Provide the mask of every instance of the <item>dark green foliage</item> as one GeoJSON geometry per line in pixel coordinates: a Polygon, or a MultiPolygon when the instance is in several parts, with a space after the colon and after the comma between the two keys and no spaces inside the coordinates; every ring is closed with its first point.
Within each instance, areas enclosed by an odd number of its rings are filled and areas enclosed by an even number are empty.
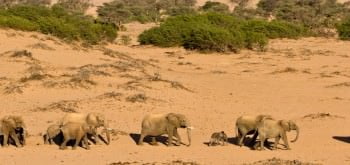
{"type": "Polygon", "coordinates": [[[193,7],[196,1],[194,0],[115,0],[108,3],[104,3],[103,6],[100,6],[97,11],[100,19],[106,22],[113,22],[119,26],[123,23],[134,21],[138,21],[142,23],[151,22],[159,22],[162,15],[170,15],[172,16],[184,14],[194,13],[196,11],[193,7]]]}
{"type": "Polygon", "coordinates": [[[262,0],[258,3],[258,7],[257,11],[262,15],[268,16],[272,15],[276,17],[276,19],[283,20],[290,22],[298,23],[302,24],[312,32],[316,35],[328,35],[321,33],[327,28],[334,28],[340,19],[344,18],[350,14],[350,9],[343,4],[339,3],[335,0],[262,0]]]}
{"type": "Polygon", "coordinates": [[[345,19],[344,19],[341,24],[340,23],[337,27],[337,29],[339,36],[339,38],[343,40],[350,40],[350,17],[345,19]]]}
{"type": "Polygon", "coordinates": [[[204,51],[213,51],[222,52],[231,51],[236,52],[245,47],[251,49],[257,49],[262,50],[268,44],[268,38],[296,38],[304,35],[304,29],[296,24],[287,23],[287,22],[276,21],[268,22],[264,20],[248,20],[240,19],[236,17],[224,14],[214,13],[208,13],[204,14],[192,14],[173,17],[168,19],[158,27],[153,28],[144,32],[139,37],[140,44],[151,44],[164,47],[177,46],[182,46],[188,49],[194,49],[204,51]]]}
{"type": "Polygon", "coordinates": [[[5,27],[22,30],[29,31],[37,31],[41,32],[45,34],[50,34],[69,41],[72,40],[81,40],[88,43],[92,44],[96,44],[100,41],[104,40],[111,41],[116,38],[116,27],[112,24],[105,23],[99,22],[90,17],[75,13],[71,13],[60,7],[56,6],[50,8],[42,6],[35,6],[22,5],[18,6],[14,6],[7,9],[0,9],[0,27],[5,27]]]}
{"type": "Polygon", "coordinates": [[[201,8],[201,10],[208,12],[214,12],[227,13],[231,12],[229,10],[229,6],[228,6],[225,4],[218,2],[207,1],[201,8]]]}

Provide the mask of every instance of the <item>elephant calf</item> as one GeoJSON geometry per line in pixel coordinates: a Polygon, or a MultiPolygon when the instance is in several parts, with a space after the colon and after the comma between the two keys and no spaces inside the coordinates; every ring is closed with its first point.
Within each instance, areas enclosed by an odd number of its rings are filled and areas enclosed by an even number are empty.
{"type": "Polygon", "coordinates": [[[210,140],[208,144],[208,146],[211,146],[216,145],[222,143],[220,144],[225,145],[226,142],[227,144],[228,138],[225,132],[223,131],[220,132],[217,132],[213,133],[210,140]]]}
{"type": "Polygon", "coordinates": [[[45,142],[43,143],[48,144],[52,144],[52,140],[61,133],[60,125],[56,124],[54,124],[50,125],[47,129],[46,134],[44,136],[44,140],[45,142]]]}
{"type": "Polygon", "coordinates": [[[9,138],[13,138],[11,139],[14,140],[16,146],[18,147],[22,147],[26,142],[26,134],[25,125],[23,119],[19,116],[14,116],[10,115],[12,116],[7,116],[3,117],[0,121],[0,135],[3,135],[3,142],[2,144],[6,147],[8,146],[9,142],[9,138]]]}
{"type": "Polygon", "coordinates": [[[177,128],[187,128],[187,132],[189,144],[187,145],[190,146],[191,144],[191,138],[190,131],[192,128],[189,123],[188,119],[183,115],[181,114],[169,113],[167,114],[153,114],[147,115],[143,118],[141,131],[141,135],[139,140],[138,145],[142,145],[143,143],[143,139],[147,136],[152,136],[152,143],[150,144],[156,145],[157,143],[155,137],[155,136],[159,136],[165,134],[169,135],[168,136],[168,146],[172,146],[172,140],[174,135],[177,139],[177,145],[181,145],[181,139],[178,133],[177,128]]]}
{"type": "Polygon", "coordinates": [[[94,134],[96,130],[93,126],[90,126],[86,124],[82,123],[75,123],[69,122],[62,126],[61,129],[64,139],[63,143],[61,144],[60,149],[66,149],[67,142],[70,140],[75,140],[75,143],[72,149],[75,150],[82,140],[87,150],[91,149],[90,148],[88,144],[88,141],[87,134],[94,134]]]}
{"type": "Polygon", "coordinates": [[[264,144],[265,140],[271,138],[275,138],[275,141],[273,149],[277,149],[277,146],[279,142],[280,138],[282,138],[286,147],[288,150],[290,149],[287,138],[286,132],[290,132],[292,130],[296,130],[297,134],[294,140],[290,141],[292,142],[296,142],[298,138],[299,134],[299,129],[296,123],[292,121],[280,120],[276,121],[276,120],[267,119],[262,122],[257,126],[260,142],[260,146],[259,150],[264,150],[264,144]]]}

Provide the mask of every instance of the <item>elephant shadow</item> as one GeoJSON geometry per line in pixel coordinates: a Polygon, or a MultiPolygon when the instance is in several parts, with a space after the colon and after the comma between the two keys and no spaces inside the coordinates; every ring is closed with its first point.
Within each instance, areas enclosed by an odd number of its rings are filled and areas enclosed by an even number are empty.
{"type": "MultiPolygon", "coordinates": [[[[52,144],[59,145],[61,145],[63,141],[63,135],[61,131],[58,135],[53,138],[52,139],[53,144],[52,142],[52,144]]],[[[44,142],[47,136],[45,133],[42,137],[43,139],[44,142]]]]}
{"type": "Polygon", "coordinates": [[[343,136],[333,136],[332,138],[336,140],[341,141],[346,143],[350,143],[350,136],[347,137],[343,136]]]}
{"type": "MultiPolygon", "coordinates": [[[[61,131],[58,135],[53,138],[52,139],[52,143],[50,144],[59,146],[63,143],[64,139],[63,134],[61,131]]],[[[69,140],[67,144],[67,146],[69,146],[73,147],[75,143],[75,140],[69,140]]],[[[90,143],[90,140],[94,144],[96,143],[94,139],[92,139],[92,136],[88,135],[88,139],[90,143]]],[[[43,137],[42,137],[45,142],[45,139],[47,135],[45,135],[47,134],[43,135],[43,137]]],[[[81,143],[80,141],[79,146],[82,147],[82,142],[81,143]]]]}
{"type": "MultiPolygon", "coordinates": [[[[167,143],[168,137],[164,136],[154,136],[156,137],[156,141],[162,143],[162,144],[167,145],[167,143]]],[[[133,140],[136,143],[134,144],[138,144],[139,140],[141,135],[139,134],[134,133],[130,133],[129,135],[133,140]]],[[[149,143],[147,144],[151,144],[152,140],[152,138],[151,138],[152,136],[146,136],[143,141],[144,142],[149,143]]]]}

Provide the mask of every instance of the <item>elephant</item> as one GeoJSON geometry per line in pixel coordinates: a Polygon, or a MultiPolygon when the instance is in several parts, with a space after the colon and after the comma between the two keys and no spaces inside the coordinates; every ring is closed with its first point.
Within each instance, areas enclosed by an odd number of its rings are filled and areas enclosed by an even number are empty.
{"type": "Polygon", "coordinates": [[[52,144],[52,140],[61,133],[61,125],[57,124],[54,124],[50,125],[47,129],[46,134],[44,136],[44,144],[52,144]]]}
{"type": "Polygon", "coordinates": [[[227,134],[223,131],[219,132],[214,132],[212,135],[208,144],[208,146],[211,146],[216,145],[221,143],[222,146],[226,144],[224,143],[227,143],[228,139],[227,134]]]}
{"type": "Polygon", "coordinates": [[[181,139],[178,133],[177,128],[187,128],[187,134],[189,143],[187,146],[191,146],[191,129],[193,129],[190,125],[190,124],[187,118],[182,114],[170,113],[166,113],[168,114],[151,114],[147,115],[143,118],[141,131],[141,135],[139,140],[138,145],[143,145],[143,139],[147,136],[152,136],[152,145],[157,145],[156,139],[155,136],[159,136],[165,134],[169,135],[168,136],[168,146],[173,146],[172,140],[174,135],[177,139],[177,141],[176,145],[181,145],[181,139]]]}
{"type": "Polygon", "coordinates": [[[235,130],[237,139],[237,144],[240,146],[242,146],[246,135],[251,134],[255,134],[250,142],[250,144],[254,144],[258,135],[257,130],[257,125],[261,122],[266,119],[273,119],[273,117],[269,115],[260,115],[256,116],[244,115],[242,116],[240,116],[236,121],[236,126],[235,130]]]}
{"type": "Polygon", "coordinates": [[[92,134],[96,133],[96,128],[93,127],[95,126],[88,125],[84,123],[77,123],[69,122],[62,126],[61,125],[60,131],[61,129],[64,139],[64,140],[60,146],[60,149],[66,149],[67,142],[70,140],[75,140],[75,143],[72,149],[75,150],[81,141],[82,141],[88,151],[90,148],[88,142],[87,134],[89,133],[92,134]]]}
{"type": "Polygon", "coordinates": [[[275,138],[275,142],[274,145],[273,150],[277,149],[278,141],[279,143],[280,138],[282,138],[287,149],[290,150],[290,149],[287,138],[286,132],[290,132],[292,130],[296,130],[297,133],[295,139],[290,142],[296,142],[298,138],[299,134],[299,128],[295,122],[290,120],[280,120],[276,121],[276,120],[267,119],[258,124],[257,128],[259,136],[260,142],[260,149],[258,150],[264,150],[264,141],[270,138],[275,138]]]}
{"type": "Polygon", "coordinates": [[[3,146],[6,147],[8,146],[9,141],[9,137],[13,139],[11,140],[14,140],[16,146],[18,147],[22,147],[26,142],[25,136],[26,134],[25,129],[25,125],[23,119],[19,116],[9,115],[11,116],[6,116],[1,119],[0,122],[0,135],[3,135],[3,146]]]}
{"type": "MultiPolygon", "coordinates": [[[[65,123],[71,122],[84,123],[97,129],[97,128],[102,127],[105,129],[107,140],[106,144],[109,145],[110,143],[110,130],[108,121],[105,118],[101,113],[90,113],[86,114],[80,113],[69,113],[64,116],[60,123],[62,125],[67,124],[65,123]]],[[[96,144],[101,144],[99,135],[97,132],[91,135],[94,137],[96,144]]]]}

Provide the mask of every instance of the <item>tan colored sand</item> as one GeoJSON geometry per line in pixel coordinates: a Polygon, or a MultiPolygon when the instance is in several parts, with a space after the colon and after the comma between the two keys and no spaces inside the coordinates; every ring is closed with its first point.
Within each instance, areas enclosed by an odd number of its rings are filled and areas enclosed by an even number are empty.
{"type": "MultiPolygon", "coordinates": [[[[117,162],[167,162],[175,160],[192,161],[202,164],[240,164],[277,157],[283,159],[336,165],[348,164],[350,160],[350,143],[334,139],[332,136],[349,137],[350,99],[350,66],[349,42],[332,39],[308,38],[297,40],[272,40],[267,52],[260,53],[245,50],[238,54],[202,54],[186,51],[180,48],[157,48],[150,46],[125,46],[110,44],[104,47],[86,48],[63,43],[54,38],[35,33],[28,33],[9,30],[0,30],[0,86],[1,116],[8,114],[17,114],[23,116],[29,131],[28,145],[23,148],[8,147],[0,149],[0,164],[82,164],[93,165],[117,162]],[[286,152],[281,144],[278,151],[254,151],[246,147],[239,147],[233,144],[222,147],[208,147],[204,144],[209,138],[212,132],[224,130],[230,137],[234,137],[234,122],[237,117],[244,114],[258,114],[260,113],[270,114],[278,118],[295,120],[301,128],[301,134],[298,142],[290,144],[292,149],[286,152]],[[84,112],[100,112],[105,114],[114,129],[127,133],[114,136],[111,145],[91,146],[90,152],[83,149],[60,151],[56,145],[44,145],[40,135],[49,124],[58,120],[68,111],[84,112]],[[148,145],[138,147],[128,133],[139,133],[141,120],[144,115],[150,113],[166,113],[168,112],[182,113],[188,116],[194,126],[192,146],[168,147],[161,145],[156,147],[148,145]],[[32,53],[32,57],[12,58],[13,52],[26,50],[32,53]],[[139,98],[141,102],[132,103],[127,99],[136,95],[148,97],[145,101],[139,98]],[[35,72],[45,76],[40,80],[24,80],[35,72]],[[324,113],[330,115],[319,115],[303,118],[305,115],[324,113]],[[168,81],[155,81],[160,79],[168,81]]],[[[151,25],[134,24],[127,25],[129,30],[124,34],[130,34],[135,45],[137,33],[151,25]]],[[[187,143],[185,132],[181,130],[184,142],[187,143]]],[[[291,139],[296,135],[292,132],[287,135],[291,139]]]]}

